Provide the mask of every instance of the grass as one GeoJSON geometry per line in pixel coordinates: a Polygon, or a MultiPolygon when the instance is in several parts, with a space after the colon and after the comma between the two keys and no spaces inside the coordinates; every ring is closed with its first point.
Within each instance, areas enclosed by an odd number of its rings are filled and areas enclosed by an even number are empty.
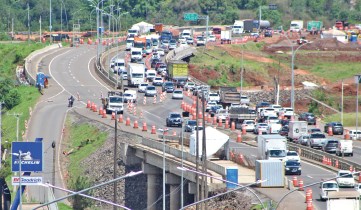
{"type": "Polygon", "coordinates": [[[309,69],[310,72],[315,75],[320,77],[325,78],[332,82],[341,81],[339,80],[344,79],[352,77],[355,75],[360,73],[361,66],[361,62],[339,62],[333,63],[329,62],[325,63],[326,62],[320,62],[309,69]]]}
{"type": "MultiPolygon", "coordinates": [[[[343,126],[348,127],[355,127],[356,125],[356,113],[344,113],[343,118],[343,126]]],[[[329,115],[323,120],[326,122],[335,122],[333,121],[339,122],[341,121],[341,117],[340,114],[332,114],[334,115],[329,115]]],[[[359,113],[358,118],[359,125],[361,128],[361,113],[359,113]]]]}
{"type": "Polygon", "coordinates": [[[58,209],[61,210],[73,210],[73,208],[63,203],[58,203],[58,209]]]}
{"type": "Polygon", "coordinates": [[[107,138],[108,137],[106,132],[103,132],[94,126],[87,124],[72,124],[68,117],[66,121],[66,126],[69,130],[69,135],[68,139],[69,141],[67,151],[73,151],[69,156],[70,161],[68,169],[71,176],[75,178],[83,174],[83,168],[79,166],[80,162],[101,147],[107,138]]]}

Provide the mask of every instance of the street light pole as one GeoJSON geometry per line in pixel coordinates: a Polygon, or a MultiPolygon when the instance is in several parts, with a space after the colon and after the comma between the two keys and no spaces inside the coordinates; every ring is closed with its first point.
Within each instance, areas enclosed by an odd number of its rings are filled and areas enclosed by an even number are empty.
{"type": "Polygon", "coordinates": [[[359,98],[359,84],[361,81],[361,75],[355,75],[355,82],[357,83],[356,86],[357,91],[356,89],[357,94],[356,99],[356,140],[359,136],[358,135],[358,114],[359,98]]]}
{"type": "Polygon", "coordinates": [[[166,149],[165,142],[165,133],[168,131],[170,131],[170,129],[166,128],[162,129],[158,129],[158,131],[159,131],[163,134],[162,138],[163,142],[163,168],[162,172],[163,176],[163,181],[162,185],[163,189],[163,210],[167,209],[166,208],[166,179],[165,175],[166,177],[166,173],[165,166],[166,168],[165,155],[165,147],[166,149]]]}
{"type": "Polygon", "coordinates": [[[19,199],[19,210],[22,210],[22,182],[21,178],[22,179],[21,175],[22,171],[22,167],[21,169],[22,163],[21,164],[22,158],[23,154],[24,155],[20,149],[19,152],[20,153],[10,153],[13,155],[18,157],[19,165],[19,196],[20,194],[19,199]]]}
{"type": "Polygon", "coordinates": [[[52,33],[51,35],[52,29],[52,2],[53,1],[49,0],[50,5],[49,8],[49,13],[50,11],[49,18],[49,27],[50,39],[50,43],[52,43],[52,33]]]}

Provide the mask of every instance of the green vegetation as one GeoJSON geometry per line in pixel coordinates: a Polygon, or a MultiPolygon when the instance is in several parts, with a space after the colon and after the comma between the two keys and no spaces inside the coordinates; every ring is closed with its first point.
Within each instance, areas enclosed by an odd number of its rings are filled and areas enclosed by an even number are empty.
{"type": "MultiPolygon", "coordinates": [[[[68,148],[67,146],[66,150],[69,154],[69,163],[68,170],[70,175],[70,179],[68,183],[69,187],[74,191],[78,191],[90,187],[92,184],[92,180],[84,176],[84,167],[79,167],[84,159],[90,155],[103,145],[108,136],[106,132],[102,132],[94,126],[85,123],[81,124],[72,124],[70,118],[67,118],[66,123],[66,128],[69,129],[69,135],[67,138],[68,148]]],[[[81,196],[74,196],[72,199],[73,209],[84,209],[92,205],[92,200],[85,198],[81,196]]],[[[91,192],[86,193],[91,195],[91,192]]]]}
{"type": "Polygon", "coordinates": [[[342,79],[353,77],[354,75],[359,74],[361,67],[361,63],[359,62],[320,62],[313,66],[310,70],[311,73],[315,75],[329,80],[332,82],[340,81],[342,79]]]}
{"type": "MultiPolygon", "coordinates": [[[[354,127],[356,123],[356,113],[354,112],[352,113],[344,113],[343,118],[343,125],[346,127],[354,127]]],[[[334,115],[329,115],[325,117],[324,121],[327,122],[341,122],[341,115],[339,114],[332,114],[334,115]]],[[[358,122],[361,122],[361,113],[359,113],[358,118],[358,122]]]]}
{"type": "Polygon", "coordinates": [[[73,210],[73,208],[63,203],[58,203],[58,206],[59,210],[73,210]]]}
{"type": "MultiPolygon", "coordinates": [[[[147,21],[153,23],[161,23],[173,25],[205,25],[205,20],[200,20],[193,22],[185,22],[183,19],[183,13],[193,12],[203,15],[209,15],[211,25],[219,24],[228,25],[233,24],[234,20],[241,19],[258,18],[259,8],[262,5],[262,18],[266,20],[270,20],[274,28],[282,25],[287,29],[292,19],[313,20],[319,20],[323,21],[326,28],[330,28],[333,24],[335,20],[347,20],[352,23],[356,23],[361,21],[361,1],[331,0],[291,0],[287,1],[281,0],[200,0],[196,1],[182,0],[115,0],[111,1],[104,1],[101,5],[107,13],[111,13],[110,9],[110,5],[116,5],[113,9],[114,15],[119,21],[123,30],[140,21],[147,21]],[[268,4],[277,4],[277,10],[269,10],[268,4]]],[[[30,29],[32,32],[39,31],[40,25],[39,20],[41,15],[41,22],[43,29],[48,30],[49,22],[49,0],[43,0],[13,1],[0,0],[1,5],[0,12],[3,23],[0,27],[0,31],[10,31],[11,27],[12,18],[14,18],[14,24],[17,31],[28,31],[27,22],[27,3],[29,3],[30,29]]],[[[91,1],[93,6],[89,6],[89,1],[67,1],[63,0],[61,3],[52,5],[52,21],[53,31],[60,31],[60,29],[71,32],[74,21],[78,21],[81,26],[82,30],[91,30],[95,31],[95,24],[96,14],[94,7],[99,1],[91,1]]],[[[108,20],[109,16],[104,15],[105,28],[108,28],[108,20]]]]}
{"type": "Polygon", "coordinates": [[[68,169],[71,177],[75,178],[75,179],[83,174],[83,168],[79,167],[79,163],[103,145],[104,142],[107,138],[107,132],[102,132],[97,128],[91,125],[85,124],[71,124],[70,119],[67,119],[66,124],[67,128],[69,128],[69,142],[70,140],[67,150],[71,154],[69,155],[70,161],[68,169]]]}

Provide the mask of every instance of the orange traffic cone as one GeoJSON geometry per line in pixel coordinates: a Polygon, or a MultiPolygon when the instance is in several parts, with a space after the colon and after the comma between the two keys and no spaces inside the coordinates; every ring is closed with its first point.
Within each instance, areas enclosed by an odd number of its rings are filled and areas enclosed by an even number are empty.
{"type": "Polygon", "coordinates": [[[328,134],[329,136],[333,136],[333,134],[332,127],[330,125],[328,128],[328,134]]]}
{"type": "Polygon", "coordinates": [[[151,129],[151,134],[156,134],[156,128],[154,124],[151,129]]]}
{"type": "Polygon", "coordinates": [[[99,115],[102,115],[103,111],[103,107],[101,106],[100,105],[99,111],[99,115]]]}
{"type": "Polygon", "coordinates": [[[296,176],[293,176],[293,180],[291,181],[293,181],[293,185],[294,187],[298,187],[298,181],[296,176]]]}
{"type": "Polygon", "coordinates": [[[93,107],[93,112],[97,112],[97,105],[95,103],[93,107]]]}
{"type": "Polygon", "coordinates": [[[235,129],[235,122],[231,122],[231,130],[234,131],[235,129]]]}
{"type": "Polygon", "coordinates": [[[173,136],[177,136],[176,130],[173,130],[173,136]]]}
{"type": "Polygon", "coordinates": [[[242,135],[245,135],[247,133],[246,128],[245,126],[242,126],[242,135]]]}
{"type": "Polygon", "coordinates": [[[303,185],[303,180],[300,179],[299,182],[299,189],[297,190],[302,191],[304,190],[303,185]]]}
{"type": "Polygon", "coordinates": [[[130,118],[128,116],[126,119],[126,126],[130,126],[130,118]]]}
{"type": "Polygon", "coordinates": [[[115,112],[112,112],[111,119],[111,120],[115,120],[115,112]]]}
{"type": "Polygon", "coordinates": [[[216,125],[217,125],[217,117],[215,115],[213,118],[213,123],[211,124],[216,125]]]}
{"type": "Polygon", "coordinates": [[[138,121],[136,119],[134,122],[133,128],[139,129],[138,128],[138,121]]]}
{"type": "Polygon", "coordinates": [[[147,131],[147,126],[146,122],[143,122],[143,126],[142,131],[146,131],[145,132],[147,131]]]}
{"type": "Polygon", "coordinates": [[[212,123],[212,119],[210,115],[208,115],[207,121],[208,123],[212,123]]]}
{"type": "Polygon", "coordinates": [[[89,99],[86,106],[86,108],[91,108],[91,103],[89,99]]]}
{"type": "Polygon", "coordinates": [[[222,120],[220,119],[218,119],[218,127],[223,127],[222,122],[222,120]]]}
{"type": "Polygon", "coordinates": [[[118,121],[119,123],[123,123],[123,115],[121,114],[120,113],[118,121]]]}
{"type": "Polygon", "coordinates": [[[238,134],[237,137],[237,142],[240,143],[242,142],[242,138],[241,134],[238,134]]]}
{"type": "Polygon", "coordinates": [[[229,129],[229,121],[227,119],[225,122],[225,127],[223,128],[228,129],[229,129]]]}
{"type": "Polygon", "coordinates": [[[103,118],[107,118],[106,114],[106,110],[103,110],[102,117],[103,118]]]}

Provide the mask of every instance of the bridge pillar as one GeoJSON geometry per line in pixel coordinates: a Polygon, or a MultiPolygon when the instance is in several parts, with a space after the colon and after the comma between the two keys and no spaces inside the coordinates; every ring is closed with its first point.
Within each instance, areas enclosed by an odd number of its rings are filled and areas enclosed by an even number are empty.
{"type": "Polygon", "coordinates": [[[169,184],[170,186],[170,210],[176,210],[180,209],[180,205],[181,199],[180,194],[181,196],[181,191],[182,190],[178,189],[180,184],[181,184],[181,179],[179,176],[172,174],[167,173],[166,176],[166,184],[169,184]]]}
{"type": "Polygon", "coordinates": [[[188,184],[188,192],[189,194],[193,194],[194,196],[194,201],[196,201],[196,187],[197,187],[196,183],[190,182],[188,184]]]}
{"type": "Polygon", "coordinates": [[[142,165],[142,169],[145,175],[146,173],[147,177],[147,206],[149,207],[148,210],[156,210],[158,206],[153,204],[156,202],[159,195],[159,188],[161,187],[159,182],[158,181],[162,173],[162,171],[158,168],[149,164],[147,164],[143,162],[142,165]]]}

